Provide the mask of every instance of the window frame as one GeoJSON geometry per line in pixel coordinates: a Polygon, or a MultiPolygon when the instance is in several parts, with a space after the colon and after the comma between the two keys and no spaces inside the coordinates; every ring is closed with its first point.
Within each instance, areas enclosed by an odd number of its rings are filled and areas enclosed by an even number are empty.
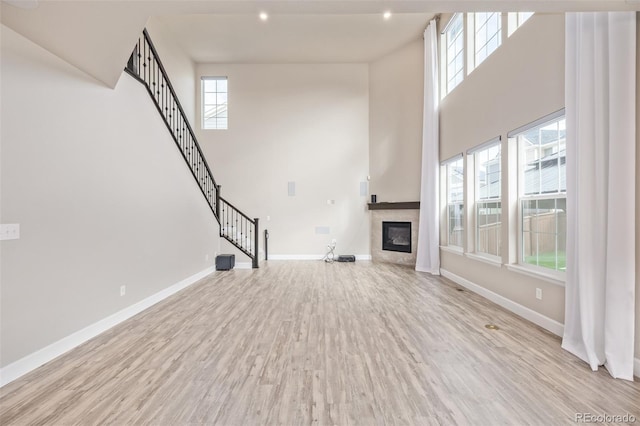
{"type": "Polygon", "coordinates": [[[502,187],[503,181],[502,150],[502,137],[498,136],[487,141],[467,151],[467,163],[471,157],[473,164],[473,216],[474,220],[473,229],[473,251],[474,255],[485,258],[495,263],[502,263],[503,251],[504,245],[502,239],[502,231],[504,224],[503,193],[502,187]],[[500,211],[499,229],[497,233],[497,241],[498,249],[496,254],[489,253],[488,251],[481,251],[479,244],[480,240],[479,211],[479,203],[498,203],[500,211]],[[478,163],[480,154],[493,148],[498,147],[499,151],[498,155],[499,179],[498,188],[499,192],[498,197],[480,197],[480,178],[479,176],[480,168],[478,163]]]}
{"type": "Polygon", "coordinates": [[[466,206],[465,199],[465,190],[466,186],[465,177],[465,167],[463,154],[459,154],[441,162],[441,168],[444,178],[443,187],[445,191],[443,213],[445,216],[446,236],[443,240],[445,243],[444,247],[457,252],[463,253],[465,249],[466,235],[465,237],[467,216],[465,210],[466,206]],[[454,203],[450,203],[450,194],[451,182],[449,170],[452,165],[461,161],[462,168],[461,185],[460,186],[462,197],[460,202],[454,203]],[[460,205],[460,222],[462,229],[458,230],[460,234],[460,244],[455,244],[451,242],[450,221],[450,204],[455,204],[460,205]]]}
{"type": "Polygon", "coordinates": [[[229,85],[228,76],[201,76],[201,87],[200,94],[201,98],[200,107],[201,129],[204,130],[229,130],[228,101],[229,85]],[[225,117],[218,117],[215,120],[216,124],[212,127],[208,127],[207,124],[206,112],[207,106],[213,106],[215,109],[223,105],[225,106],[225,117]],[[206,92],[205,87],[208,81],[226,81],[226,91],[218,91],[216,83],[216,92],[206,92]],[[215,94],[216,100],[216,104],[206,104],[206,93],[215,94]],[[218,103],[218,94],[224,94],[226,99],[226,103],[218,103]],[[224,126],[218,125],[218,119],[224,118],[224,126]]]}
{"type": "MultiPolygon", "coordinates": [[[[468,38],[467,37],[468,46],[471,46],[467,55],[469,66],[468,65],[467,76],[496,51],[502,44],[503,40],[503,28],[502,21],[503,13],[499,12],[475,12],[467,14],[467,18],[468,38]],[[486,38],[481,47],[486,47],[493,38],[497,37],[497,43],[494,49],[486,53],[486,56],[482,59],[478,61],[478,29],[477,16],[480,14],[485,14],[497,17],[497,25],[496,32],[486,38]]],[[[487,19],[479,26],[484,28],[488,25],[489,19],[487,19]]]]}
{"type": "Polygon", "coordinates": [[[440,34],[440,46],[441,52],[440,56],[441,62],[441,80],[440,84],[441,90],[441,98],[452,92],[465,78],[466,47],[465,30],[465,24],[464,13],[459,12],[453,14],[440,34]],[[462,42],[462,46],[460,51],[455,54],[453,60],[455,60],[460,56],[462,63],[460,70],[455,70],[454,77],[460,76],[460,81],[456,82],[450,87],[451,78],[449,71],[449,64],[451,60],[449,47],[451,35],[449,33],[457,24],[455,21],[459,19],[460,23],[460,31],[455,38],[456,42],[459,38],[462,42]]]}
{"type": "MultiPolygon", "coordinates": [[[[567,196],[566,185],[564,192],[561,190],[554,192],[533,194],[527,195],[524,192],[523,155],[519,136],[526,132],[536,128],[552,124],[566,119],[564,108],[518,128],[508,133],[509,144],[515,143],[517,163],[514,167],[516,168],[517,184],[517,194],[516,198],[517,208],[517,227],[516,250],[517,256],[513,265],[514,269],[520,270],[526,273],[531,273],[546,278],[551,278],[554,282],[564,283],[566,275],[566,262],[565,265],[565,270],[558,270],[528,263],[525,261],[524,250],[525,239],[523,225],[524,214],[523,209],[523,201],[553,200],[556,204],[558,199],[565,199],[565,209],[567,196]]],[[[556,241],[556,263],[557,261],[558,246],[556,241]]],[[[565,162],[566,160],[566,149],[565,151],[565,162]]]]}

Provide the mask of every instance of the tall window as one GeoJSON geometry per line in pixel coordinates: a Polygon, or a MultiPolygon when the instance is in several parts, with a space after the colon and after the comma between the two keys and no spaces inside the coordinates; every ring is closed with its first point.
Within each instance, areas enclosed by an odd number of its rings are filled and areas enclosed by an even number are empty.
{"type": "Polygon", "coordinates": [[[449,246],[463,247],[464,238],[464,179],[463,158],[460,156],[443,164],[446,172],[447,213],[447,225],[448,233],[447,240],[449,246]]]}
{"type": "Polygon", "coordinates": [[[519,263],[549,270],[565,271],[566,267],[566,150],[565,145],[566,126],[563,110],[535,123],[514,135],[517,139],[519,163],[518,169],[519,181],[519,218],[520,224],[519,263]]]}
{"type": "Polygon", "coordinates": [[[227,95],[228,97],[227,77],[202,77],[201,82],[202,112],[202,129],[228,129],[228,106],[227,95]]]}
{"type": "Polygon", "coordinates": [[[533,16],[534,12],[509,12],[508,15],[508,36],[510,36],[527,20],[532,16],[533,16]]]}
{"type": "Polygon", "coordinates": [[[500,138],[496,138],[473,152],[475,168],[475,192],[476,206],[475,210],[476,220],[475,245],[476,253],[499,257],[501,253],[501,152],[500,138]]]}
{"type": "Polygon", "coordinates": [[[443,97],[450,92],[463,80],[464,74],[464,45],[463,22],[463,13],[457,13],[451,19],[441,36],[442,68],[443,79],[442,79],[443,97]]]}
{"type": "Polygon", "coordinates": [[[473,21],[475,37],[474,38],[474,50],[475,54],[474,61],[474,67],[476,67],[481,63],[495,50],[501,45],[502,38],[501,29],[501,14],[497,12],[478,12],[473,14],[474,18],[473,21]]]}

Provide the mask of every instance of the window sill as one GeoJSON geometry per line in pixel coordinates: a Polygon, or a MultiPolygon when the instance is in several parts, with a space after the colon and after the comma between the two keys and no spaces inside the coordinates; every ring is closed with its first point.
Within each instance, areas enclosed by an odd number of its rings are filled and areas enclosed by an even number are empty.
{"type": "Polygon", "coordinates": [[[498,258],[493,258],[486,256],[481,255],[474,253],[466,253],[465,256],[473,260],[479,261],[490,265],[499,268],[503,267],[502,266],[502,261],[498,258]]]}
{"type": "Polygon", "coordinates": [[[453,246],[440,246],[440,249],[446,252],[447,252],[462,256],[464,253],[463,249],[461,247],[453,246]]]}
{"type": "Polygon", "coordinates": [[[526,267],[520,265],[514,264],[506,265],[509,270],[543,280],[551,283],[557,285],[564,287],[565,285],[565,280],[557,277],[552,274],[536,271],[526,267]]]}

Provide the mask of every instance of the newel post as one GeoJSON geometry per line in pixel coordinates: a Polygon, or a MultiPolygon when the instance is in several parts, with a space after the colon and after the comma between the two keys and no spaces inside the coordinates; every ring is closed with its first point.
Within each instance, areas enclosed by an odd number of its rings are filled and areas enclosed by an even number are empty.
{"type": "Polygon", "coordinates": [[[252,260],[252,267],[254,268],[258,268],[258,263],[259,257],[258,259],[259,245],[259,218],[254,218],[255,229],[254,236],[254,256],[252,260]]]}

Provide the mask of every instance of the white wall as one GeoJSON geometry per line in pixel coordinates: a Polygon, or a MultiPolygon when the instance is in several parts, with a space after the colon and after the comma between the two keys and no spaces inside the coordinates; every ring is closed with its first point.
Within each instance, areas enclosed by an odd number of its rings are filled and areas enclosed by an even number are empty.
{"type": "Polygon", "coordinates": [[[377,201],[419,201],[421,168],[424,67],[424,53],[423,40],[420,38],[392,53],[371,63],[369,68],[370,112],[370,193],[377,195],[377,201]]]}
{"type": "Polygon", "coordinates": [[[190,124],[195,130],[196,108],[195,98],[197,88],[195,74],[195,64],[180,45],[176,43],[171,30],[166,26],[162,20],[156,17],[151,17],[146,24],[146,28],[156,49],[173,87],[190,124]]]}
{"type": "Polygon", "coordinates": [[[216,222],[143,86],[127,75],[122,77],[115,90],[110,89],[2,25],[1,223],[20,223],[21,239],[1,242],[1,366],[5,366],[209,267],[218,241],[216,222]],[[126,296],[119,296],[120,285],[126,285],[126,296]]]}
{"type": "Polygon", "coordinates": [[[196,130],[204,152],[225,198],[249,215],[261,219],[261,229],[268,228],[270,233],[269,255],[323,255],[332,238],[337,239],[337,252],[343,254],[369,255],[369,215],[366,207],[367,195],[360,196],[360,182],[365,182],[368,174],[368,68],[366,64],[233,64],[223,65],[207,64],[197,66],[198,79],[202,76],[227,76],[229,91],[229,130],[200,130],[196,130]],[[288,182],[295,182],[296,196],[288,196],[288,182]],[[316,227],[329,227],[329,234],[316,234],[316,227]],[[329,205],[326,200],[335,200],[335,204],[329,205]]]}

